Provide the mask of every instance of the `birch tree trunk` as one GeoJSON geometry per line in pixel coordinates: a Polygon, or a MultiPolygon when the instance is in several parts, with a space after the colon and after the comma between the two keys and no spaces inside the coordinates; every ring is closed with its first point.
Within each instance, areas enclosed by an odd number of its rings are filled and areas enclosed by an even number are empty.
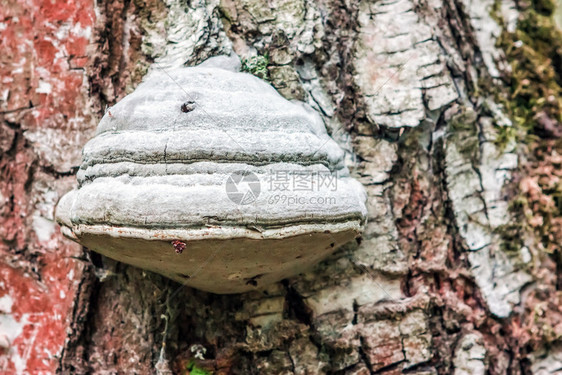
{"type": "Polygon", "coordinates": [[[562,235],[562,129],[561,122],[562,38],[550,19],[554,6],[547,0],[389,0],[367,1],[337,0],[139,0],[5,1],[0,2],[0,172],[0,368],[8,373],[239,374],[558,374],[562,367],[561,253],[562,235]],[[184,287],[158,275],[106,259],[63,238],[52,217],[58,198],[73,187],[82,145],[91,138],[105,109],[133,90],[149,69],[196,65],[211,56],[236,53],[246,70],[268,80],[285,98],[305,101],[320,112],[332,137],[347,151],[349,169],[368,189],[369,220],[360,243],[345,246],[310,272],[258,291],[239,295],[214,295],[184,287]]]}

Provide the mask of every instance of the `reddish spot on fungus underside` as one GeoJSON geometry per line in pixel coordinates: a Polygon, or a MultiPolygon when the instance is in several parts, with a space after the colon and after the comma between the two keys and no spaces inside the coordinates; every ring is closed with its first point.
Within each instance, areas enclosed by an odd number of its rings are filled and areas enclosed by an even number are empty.
{"type": "Polygon", "coordinates": [[[186,243],[183,242],[178,240],[175,240],[171,242],[177,254],[181,254],[185,248],[186,247],[186,243]]]}

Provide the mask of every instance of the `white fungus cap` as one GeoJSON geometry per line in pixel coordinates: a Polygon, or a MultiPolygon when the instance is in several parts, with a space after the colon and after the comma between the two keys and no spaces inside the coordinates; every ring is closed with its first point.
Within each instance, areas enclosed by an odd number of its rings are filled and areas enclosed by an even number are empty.
{"type": "Polygon", "coordinates": [[[344,153],[329,136],[320,117],[306,105],[287,101],[265,82],[251,75],[214,67],[198,67],[153,72],[134,92],[110,109],[100,122],[96,135],[84,148],[82,165],[78,174],[79,187],[62,198],[57,207],[56,215],[65,235],[91,249],[114,259],[157,272],[194,287],[217,293],[243,292],[300,273],[358,235],[366,218],[365,193],[361,184],[349,176],[343,162],[344,153]],[[185,250],[177,255],[171,241],[185,243],[185,250]]]}

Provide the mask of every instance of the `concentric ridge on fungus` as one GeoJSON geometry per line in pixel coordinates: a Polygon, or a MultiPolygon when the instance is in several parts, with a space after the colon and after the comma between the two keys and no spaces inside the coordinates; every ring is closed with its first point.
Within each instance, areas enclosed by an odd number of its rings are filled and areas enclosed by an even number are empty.
{"type": "Polygon", "coordinates": [[[358,236],[366,216],[365,193],[360,183],[351,178],[343,163],[343,151],[328,135],[318,114],[304,104],[286,101],[268,84],[256,77],[203,63],[201,66],[151,73],[137,89],[109,110],[100,122],[96,135],[84,148],[82,165],[78,174],[78,188],[65,195],[58,204],[56,216],[66,236],[97,252],[123,262],[154,271],[196,288],[217,293],[243,292],[300,273],[324,258],[338,247],[358,236]]]}

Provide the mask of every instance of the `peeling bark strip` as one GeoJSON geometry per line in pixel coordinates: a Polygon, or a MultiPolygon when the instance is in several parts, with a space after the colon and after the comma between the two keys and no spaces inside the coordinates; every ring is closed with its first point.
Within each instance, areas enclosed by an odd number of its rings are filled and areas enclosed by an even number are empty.
{"type": "Polygon", "coordinates": [[[95,2],[10,2],[0,6],[0,38],[4,52],[0,57],[0,168],[3,177],[0,181],[0,368],[13,372],[124,373],[309,374],[451,374],[549,374],[560,370],[562,321],[559,272],[562,268],[558,245],[560,222],[555,167],[561,164],[557,140],[533,140],[527,151],[510,136],[530,128],[539,136],[558,138],[560,86],[560,50],[548,19],[553,8],[547,0],[515,5],[512,1],[414,0],[385,1],[303,0],[164,0],[103,1],[95,2]],[[53,209],[60,196],[74,186],[74,171],[80,160],[80,152],[106,108],[131,91],[149,70],[196,64],[214,55],[238,53],[246,71],[268,79],[285,98],[303,100],[322,113],[327,130],[346,152],[346,164],[368,191],[369,221],[360,243],[348,245],[310,272],[251,293],[223,296],[195,291],[152,274],[92,255],[93,264],[79,248],[62,239],[53,222],[53,209]],[[516,176],[522,192],[511,206],[522,207],[523,215],[509,209],[515,189],[508,186],[516,176]],[[510,66],[498,44],[505,47],[508,58],[518,60],[510,66]],[[92,283],[92,266],[99,281],[92,283]]]}
{"type": "Polygon", "coordinates": [[[426,117],[425,110],[433,111],[439,109],[458,98],[458,94],[451,76],[445,67],[445,55],[430,24],[416,13],[414,2],[407,0],[385,2],[363,2],[359,12],[359,39],[356,45],[354,64],[356,73],[355,80],[364,97],[369,121],[379,126],[392,127],[416,126],[426,117]]]}

